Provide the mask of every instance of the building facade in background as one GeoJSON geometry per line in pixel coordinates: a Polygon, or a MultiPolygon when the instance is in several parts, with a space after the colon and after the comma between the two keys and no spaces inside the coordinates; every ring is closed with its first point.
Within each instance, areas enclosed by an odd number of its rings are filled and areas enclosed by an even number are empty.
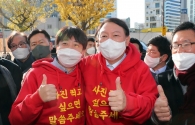
{"type": "Polygon", "coordinates": [[[130,29],[131,25],[130,24],[131,20],[130,22],[130,17],[129,17],[125,19],[120,19],[123,20],[125,22],[129,29],[130,29]]]}
{"type": "Polygon", "coordinates": [[[188,15],[190,8],[187,7],[188,1],[191,1],[189,0],[181,0],[181,20],[180,21],[181,23],[185,21],[189,21],[189,16],[188,15]]]}
{"type": "Polygon", "coordinates": [[[187,0],[187,14],[189,18],[189,21],[194,22],[195,22],[195,0],[187,0]]]}
{"type": "Polygon", "coordinates": [[[139,23],[135,22],[134,25],[135,29],[144,29],[144,23],[139,23]]]}
{"type": "MultiPolygon", "coordinates": [[[[173,31],[181,22],[188,21],[187,11],[188,9],[187,5],[187,1],[190,1],[188,0],[145,0],[145,28],[155,28],[162,27],[164,23],[165,28],[166,27],[167,27],[167,31],[173,31]]],[[[195,0],[191,0],[194,1],[195,1],[195,0]]]]}
{"type": "Polygon", "coordinates": [[[164,9],[164,19],[165,25],[168,29],[168,31],[172,31],[181,23],[180,19],[181,21],[181,0],[165,0],[164,9]]]}
{"type": "Polygon", "coordinates": [[[101,18],[100,21],[101,22],[103,22],[105,19],[117,17],[117,0],[115,0],[114,3],[114,5],[115,11],[108,13],[105,18],[101,18]]]}
{"type": "Polygon", "coordinates": [[[160,17],[162,17],[162,13],[163,9],[162,6],[163,0],[145,0],[145,28],[152,28],[161,27],[162,25],[162,19],[164,19],[160,17]]]}

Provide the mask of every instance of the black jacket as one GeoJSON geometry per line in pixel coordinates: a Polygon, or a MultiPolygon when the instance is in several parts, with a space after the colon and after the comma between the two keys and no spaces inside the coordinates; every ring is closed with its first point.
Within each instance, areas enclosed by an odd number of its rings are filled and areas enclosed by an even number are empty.
{"type": "MultiPolygon", "coordinates": [[[[155,82],[158,77],[158,74],[156,74],[152,72],[151,72],[153,77],[155,80],[155,82]]],[[[168,67],[170,66],[167,66],[164,72],[169,71],[167,70],[172,70],[168,67]]],[[[161,74],[160,72],[159,74],[161,74]]],[[[162,71],[162,73],[163,73],[163,72],[162,71]]]]}
{"type": "Polygon", "coordinates": [[[21,62],[20,60],[16,59],[13,60],[13,62],[17,64],[20,68],[22,72],[23,73],[24,73],[29,70],[32,66],[32,64],[35,60],[35,59],[32,55],[32,54],[31,52],[28,58],[25,62],[21,62]]]}
{"type": "Polygon", "coordinates": [[[183,91],[180,83],[179,79],[177,79],[173,71],[174,70],[171,70],[167,71],[159,75],[158,74],[157,80],[158,84],[160,84],[161,85],[168,100],[168,102],[172,112],[172,116],[174,117],[177,113],[178,115],[179,107],[182,105],[184,97],[183,91]]]}
{"type": "Polygon", "coordinates": [[[18,93],[21,87],[22,76],[23,76],[21,69],[17,66],[19,65],[17,65],[11,61],[4,59],[0,57],[0,65],[1,65],[7,68],[10,72],[16,85],[17,90],[17,94],[18,93]]]}
{"type": "MultiPolygon", "coordinates": [[[[159,122],[158,120],[159,124],[157,125],[162,125],[166,124],[171,125],[195,125],[195,112],[193,113],[185,113],[180,111],[180,107],[182,106],[184,99],[184,95],[181,84],[178,78],[176,77],[175,72],[174,70],[169,70],[160,74],[156,76],[157,83],[161,85],[168,100],[169,106],[171,110],[172,114],[172,118],[171,122],[159,122]]],[[[155,118],[155,115],[154,116],[155,118]]]]}
{"type": "Polygon", "coordinates": [[[22,74],[21,70],[20,69],[17,65],[10,61],[5,59],[0,58],[0,93],[0,124],[6,125],[10,125],[8,118],[9,112],[10,114],[11,107],[19,91],[21,86],[22,74]]]}
{"type": "MultiPolygon", "coordinates": [[[[163,73],[168,71],[171,70],[168,66],[167,66],[165,71],[161,73],[157,74],[156,74],[151,71],[151,73],[157,84],[158,84],[158,76],[159,78],[160,74],[164,74],[163,73]]],[[[150,119],[146,121],[145,124],[146,125],[153,125],[153,121],[150,119]]]]}

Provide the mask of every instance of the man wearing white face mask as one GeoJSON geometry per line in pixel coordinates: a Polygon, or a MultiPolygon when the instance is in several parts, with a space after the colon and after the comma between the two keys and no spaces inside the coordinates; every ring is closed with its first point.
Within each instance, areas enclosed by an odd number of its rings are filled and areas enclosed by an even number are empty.
{"type": "Polygon", "coordinates": [[[96,50],[95,49],[95,39],[93,38],[88,38],[87,42],[86,53],[85,51],[85,56],[87,56],[95,54],[96,50]]]}
{"type": "Polygon", "coordinates": [[[129,34],[129,30],[125,22],[119,19],[115,18],[109,18],[102,23],[99,27],[97,31],[97,35],[99,46],[100,53],[94,54],[94,55],[83,58],[80,65],[85,82],[86,113],[86,125],[133,125],[144,124],[145,121],[150,118],[152,108],[156,99],[157,93],[156,84],[150,72],[148,67],[140,58],[140,54],[137,50],[135,46],[129,43],[130,38],[129,34]]]}
{"type": "Polygon", "coordinates": [[[195,90],[195,24],[191,22],[185,22],[176,27],[176,28],[173,33],[172,43],[171,48],[172,46],[172,58],[174,63],[174,67],[173,71],[167,71],[162,74],[158,78],[158,82],[160,85],[158,86],[159,96],[155,103],[154,112],[154,113],[152,117],[153,121],[157,124],[162,124],[166,123],[172,125],[194,125],[195,123],[195,98],[194,94],[195,90]]]}
{"type": "Polygon", "coordinates": [[[168,39],[165,37],[161,36],[157,36],[155,37],[150,40],[149,41],[147,50],[146,55],[144,59],[144,62],[148,65],[153,76],[155,79],[155,76],[165,71],[170,69],[166,64],[166,63],[170,57],[171,55],[170,43],[168,39]]]}
{"type": "Polygon", "coordinates": [[[85,125],[85,117],[84,81],[82,77],[80,69],[78,66],[78,64],[84,54],[86,48],[87,42],[87,37],[83,31],[79,28],[67,27],[62,27],[58,32],[56,36],[56,43],[57,57],[53,59],[51,58],[46,58],[40,59],[34,62],[32,68],[27,73],[23,81],[23,86],[16,100],[13,105],[9,118],[11,124],[16,125],[25,125],[29,124],[38,125],[60,124],[77,125],[85,125]],[[73,118],[70,120],[69,118],[73,118]]]}
{"type": "Polygon", "coordinates": [[[7,42],[8,47],[11,51],[14,57],[15,57],[13,62],[17,64],[21,69],[24,74],[29,68],[31,68],[32,63],[35,61],[35,60],[30,51],[30,48],[28,44],[27,43],[27,36],[23,33],[15,31],[13,31],[10,35],[7,42]]]}

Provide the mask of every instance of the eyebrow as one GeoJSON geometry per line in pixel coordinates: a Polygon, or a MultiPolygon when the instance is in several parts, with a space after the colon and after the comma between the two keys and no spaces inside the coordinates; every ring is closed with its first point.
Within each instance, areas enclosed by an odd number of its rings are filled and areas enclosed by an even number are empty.
{"type": "MultiPolygon", "coordinates": [[[[17,43],[26,42],[24,41],[20,41],[17,43]]],[[[13,44],[16,45],[16,44],[12,42],[11,45],[13,44]]]]}
{"type": "MultiPolygon", "coordinates": [[[[114,31],[111,33],[122,33],[119,31],[114,31]]],[[[102,33],[106,33],[107,35],[107,32],[105,31],[100,32],[102,33]]]]}
{"type": "MultiPolygon", "coordinates": [[[[67,40],[62,40],[61,42],[71,42],[69,41],[68,40],[71,40],[69,39],[67,40]]],[[[76,42],[79,43],[77,42],[79,41],[75,40],[72,42],[76,42]]]]}
{"type": "Polygon", "coordinates": [[[156,52],[158,50],[151,49],[147,49],[147,51],[155,51],[156,52]]]}
{"type": "Polygon", "coordinates": [[[39,40],[30,42],[32,43],[36,43],[42,41],[40,40],[44,40],[42,39],[39,40]]]}
{"type": "Polygon", "coordinates": [[[191,40],[189,39],[183,39],[185,40],[176,41],[172,41],[172,43],[183,42],[191,42],[191,40]]]}
{"type": "Polygon", "coordinates": [[[41,40],[37,40],[39,41],[37,42],[44,41],[44,39],[39,39],[41,40]]]}
{"type": "Polygon", "coordinates": [[[119,31],[113,31],[115,32],[111,32],[114,33],[122,33],[119,31]]]}

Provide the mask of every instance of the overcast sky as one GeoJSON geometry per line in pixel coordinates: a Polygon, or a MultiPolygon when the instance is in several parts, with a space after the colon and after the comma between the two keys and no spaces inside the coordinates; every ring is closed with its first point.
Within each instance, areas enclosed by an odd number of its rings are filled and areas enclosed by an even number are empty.
{"type": "Polygon", "coordinates": [[[117,10],[117,14],[118,18],[122,18],[122,19],[130,17],[131,23],[131,27],[134,27],[134,23],[136,22],[140,23],[144,23],[145,19],[145,0],[118,0],[117,7],[118,7],[117,10]]]}

